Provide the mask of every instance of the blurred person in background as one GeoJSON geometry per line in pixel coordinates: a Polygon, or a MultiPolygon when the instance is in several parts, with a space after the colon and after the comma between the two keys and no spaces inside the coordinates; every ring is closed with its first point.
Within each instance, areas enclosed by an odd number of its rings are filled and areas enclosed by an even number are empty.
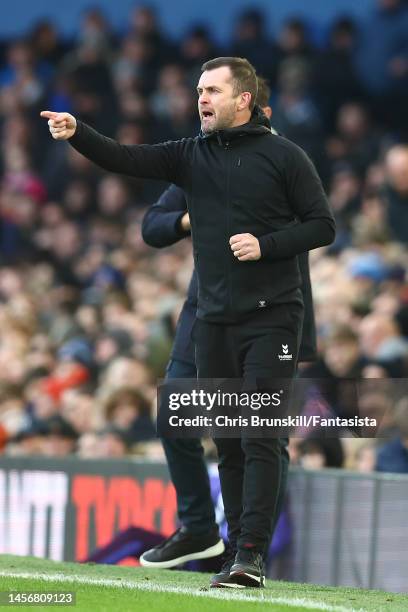
{"type": "Polygon", "coordinates": [[[309,35],[306,24],[300,19],[296,18],[290,18],[284,25],[278,37],[278,55],[280,64],[289,58],[295,58],[303,60],[310,70],[312,70],[316,51],[309,40],[309,35]]]}
{"type": "Polygon", "coordinates": [[[188,84],[193,88],[199,77],[202,64],[207,61],[212,57],[217,57],[219,54],[217,49],[206,26],[196,25],[181,42],[181,60],[188,71],[188,84]]]}
{"type": "Polygon", "coordinates": [[[56,415],[41,422],[39,425],[42,431],[43,438],[41,446],[41,454],[50,457],[61,457],[72,454],[76,451],[76,443],[78,438],[78,434],[75,430],[64,418],[59,415],[56,415]]]}
{"type": "Polygon", "coordinates": [[[63,457],[75,453],[78,434],[75,430],[61,415],[55,413],[50,416],[46,416],[27,423],[24,427],[19,430],[15,436],[11,438],[6,452],[12,455],[41,455],[51,457],[63,457]]]}
{"type": "MultiPolygon", "coordinates": [[[[153,87],[155,79],[155,71],[152,66],[152,57],[153,49],[146,41],[133,35],[129,34],[121,43],[119,51],[111,67],[112,79],[119,98],[120,100],[124,94],[128,96],[134,95],[133,101],[138,100],[140,105],[140,97],[150,93],[153,87]]],[[[140,108],[136,116],[140,116],[140,108]]],[[[130,107],[128,103],[127,107],[130,112],[130,107]]]]}
{"type": "Polygon", "coordinates": [[[383,196],[386,206],[386,213],[388,224],[394,238],[404,244],[408,246],[408,145],[397,145],[388,150],[385,160],[387,183],[384,185],[383,196]]]}
{"type": "Polygon", "coordinates": [[[299,465],[305,469],[318,470],[324,468],[339,468],[343,467],[344,457],[344,453],[341,440],[337,438],[331,438],[317,437],[313,435],[302,440],[298,443],[299,461],[299,465]]]}
{"type": "Polygon", "coordinates": [[[352,439],[350,440],[344,440],[347,451],[347,456],[346,469],[352,469],[361,474],[371,474],[375,469],[377,453],[377,441],[373,440],[358,440],[352,439]]]}
{"type": "Polygon", "coordinates": [[[335,118],[340,106],[349,101],[359,99],[361,95],[361,88],[358,81],[353,60],[353,56],[358,40],[358,27],[349,17],[340,17],[335,21],[330,31],[327,47],[320,53],[316,54],[313,77],[319,107],[324,115],[326,126],[330,129],[334,126],[335,118]]]}
{"type": "MultiPolygon", "coordinates": [[[[344,418],[352,418],[359,416],[358,389],[356,382],[361,376],[362,370],[366,362],[360,351],[357,334],[345,324],[338,324],[333,326],[324,339],[322,339],[321,356],[317,361],[301,371],[301,377],[311,379],[312,383],[305,406],[313,411],[315,406],[323,411],[330,411],[334,415],[344,418]]],[[[351,429],[354,433],[363,434],[360,430],[351,429]]],[[[338,431],[334,431],[334,436],[338,435],[338,431]]],[[[332,440],[327,440],[329,445],[332,440]]],[[[333,445],[337,444],[333,439],[333,445]]]]}
{"type": "Polygon", "coordinates": [[[132,353],[133,343],[132,337],[126,330],[118,328],[110,327],[106,326],[105,331],[98,336],[94,346],[95,358],[101,375],[118,356],[130,357],[132,353]]]}
{"type": "Polygon", "coordinates": [[[102,387],[113,390],[125,386],[130,386],[136,388],[144,387],[150,381],[150,371],[144,362],[136,359],[120,356],[112,361],[109,365],[101,378],[100,382],[102,387]]]}
{"type": "Polygon", "coordinates": [[[408,339],[403,337],[399,328],[397,321],[392,317],[382,314],[373,313],[365,317],[360,324],[359,333],[359,339],[360,345],[363,355],[374,360],[387,362],[392,361],[405,360],[408,356],[408,339]]]}
{"type": "Polygon", "coordinates": [[[151,440],[156,438],[156,430],[152,418],[150,404],[138,390],[128,387],[124,387],[116,390],[108,396],[105,406],[105,413],[107,422],[117,429],[126,433],[129,444],[134,444],[145,441],[151,440]]]}
{"type": "Polygon", "coordinates": [[[78,33],[77,34],[77,43],[79,47],[84,43],[89,44],[100,49],[106,56],[108,58],[113,46],[115,42],[111,26],[101,10],[95,7],[95,8],[86,9],[82,16],[78,33]]]}
{"type": "Polygon", "coordinates": [[[336,119],[335,130],[328,140],[326,146],[326,150],[329,160],[332,164],[340,162],[347,166],[355,172],[359,178],[364,175],[371,163],[378,158],[381,149],[382,137],[381,131],[372,122],[367,109],[361,102],[349,101],[339,107],[336,119]]]}
{"type": "Polygon", "coordinates": [[[4,451],[7,443],[23,429],[28,426],[28,419],[25,410],[25,403],[21,388],[10,385],[4,384],[0,388],[0,453],[4,451]]]}
{"type": "Polygon", "coordinates": [[[43,64],[39,65],[35,57],[31,52],[30,44],[22,39],[11,43],[7,50],[7,58],[5,66],[0,71],[0,96],[4,97],[7,104],[7,98],[15,101],[28,111],[33,108],[35,109],[43,98],[46,86],[51,78],[52,70],[50,66],[43,64]]]}
{"type": "Polygon", "coordinates": [[[235,27],[231,47],[231,54],[238,57],[245,57],[256,67],[257,71],[265,77],[274,86],[276,81],[277,59],[277,49],[268,36],[265,29],[265,15],[259,10],[255,8],[246,10],[241,13],[238,18],[235,27]]]}
{"type": "Polygon", "coordinates": [[[77,456],[81,459],[96,459],[100,458],[100,454],[99,439],[98,433],[94,432],[87,433],[83,433],[78,439],[77,444],[77,456]]]}
{"type": "Polygon", "coordinates": [[[398,431],[394,418],[394,406],[395,402],[394,391],[396,387],[391,379],[386,378],[387,374],[385,371],[380,377],[375,379],[370,385],[366,385],[369,381],[359,384],[359,392],[358,405],[359,415],[363,418],[367,417],[376,419],[377,425],[375,432],[377,438],[377,442],[380,444],[385,440],[389,439],[397,435],[398,431]]]}
{"type": "Polygon", "coordinates": [[[95,452],[98,458],[123,458],[129,453],[130,447],[130,440],[126,432],[113,426],[109,426],[97,433],[96,451],[95,452]]]}
{"type": "Polygon", "coordinates": [[[339,229],[335,243],[332,248],[334,252],[339,251],[350,245],[352,236],[351,231],[352,220],[360,208],[360,204],[361,182],[357,174],[352,165],[345,162],[338,162],[331,169],[331,177],[329,185],[329,199],[338,224],[339,229]]]}
{"type": "Polygon", "coordinates": [[[31,32],[29,38],[31,48],[40,66],[44,65],[48,67],[50,66],[55,69],[69,49],[69,45],[60,38],[55,24],[51,21],[47,19],[42,19],[36,23],[31,32]]]}
{"type": "Polygon", "coordinates": [[[408,89],[408,45],[406,33],[408,29],[408,7],[405,0],[376,0],[376,5],[370,18],[361,30],[360,40],[356,50],[356,66],[359,78],[364,87],[367,98],[370,97],[370,104],[374,106],[377,115],[380,119],[385,120],[397,130],[406,132],[405,112],[408,89]]]}
{"type": "Polygon", "coordinates": [[[136,40],[139,39],[148,45],[151,50],[151,66],[153,70],[164,63],[169,60],[173,60],[176,54],[176,50],[169,39],[162,30],[159,21],[157,14],[152,6],[146,5],[140,5],[132,9],[130,16],[130,25],[129,32],[136,40]]]}
{"type": "Polygon", "coordinates": [[[394,419],[398,430],[398,436],[389,442],[386,442],[378,451],[375,471],[385,472],[404,473],[408,473],[408,399],[405,397],[399,401],[395,407],[394,419]]]}
{"type": "Polygon", "coordinates": [[[309,63],[302,56],[290,55],[279,64],[277,79],[277,93],[276,98],[273,102],[274,118],[274,127],[287,138],[304,148],[316,164],[319,170],[322,165],[322,139],[323,135],[321,118],[317,107],[311,95],[311,69],[309,63]]]}
{"type": "Polygon", "coordinates": [[[75,112],[84,117],[92,117],[108,133],[113,134],[116,126],[116,103],[110,66],[112,49],[114,41],[110,25],[100,10],[92,8],[84,12],[73,49],[65,55],[59,67],[59,78],[58,82],[66,90],[69,105],[75,112]]]}
{"type": "Polygon", "coordinates": [[[321,357],[314,363],[308,366],[308,368],[303,370],[302,375],[309,378],[324,379],[359,378],[363,367],[365,363],[363,356],[360,351],[358,336],[346,325],[339,324],[334,326],[325,339],[322,346],[321,357]]]}
{"type": "Polygon", "coordinates": [[[60,413],[64,419],[74,430],[79,436],[97,430],[103,424],[103,420],[102,416],[99,412],[96,400],[94,396],[94,390],[92,386],[83,386],[66,390],[62,393],[60,413]]]}

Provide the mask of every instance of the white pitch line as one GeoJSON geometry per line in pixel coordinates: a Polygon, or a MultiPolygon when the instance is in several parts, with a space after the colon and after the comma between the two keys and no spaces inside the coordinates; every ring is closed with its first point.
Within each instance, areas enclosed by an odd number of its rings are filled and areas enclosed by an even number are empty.
{"type": "Polygon", "coordinates": [[[64,582],[95,585],[105,586],[117,588],[123,588],[154,592],[182,594],[199,597],[203,597],[226,600],[233,600],[253,602],[266,602],[274,604],[288,605],[301,607],[307,609],[317,609],[328,612],[365,612],[362,608],[356,609],[351,607],[335,606],[321,602],[303,598],[275,597],[270,596],[262,592],[257,596],[231,590],[215,589],[203,591],[196,588],[178,587],[170,585],[160,585],[156,583],[147,581],[142,582],[119,579],[109,579],[57,573],[40,573],[20,572],[0,571],[0,577],[6,577],[24,579],[35,579],[53,582],[64,582]]]}

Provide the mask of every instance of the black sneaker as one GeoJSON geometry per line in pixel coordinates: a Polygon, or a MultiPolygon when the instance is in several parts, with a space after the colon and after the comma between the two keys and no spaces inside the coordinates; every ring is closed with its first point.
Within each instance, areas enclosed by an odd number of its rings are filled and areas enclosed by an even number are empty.
{"type": "Polygon", "coordinates": [[[171,568],[184,563],[188,561],[204,559],[214,557],[222,554],[225,548],[223,540],[219,536],[218,528],[214,528],[213,532],[203,535],[195,535],[190,533],[183,526],[171,536],[159,545],[143,553],[140,559],[140,564],[145,567],[162,568],[171,568]]]}
{"type": "Polygon", "coordinates": [[[263,558],[261,554],[252,550],[238,550],[234,563],[231,568],[229,580],[243,587],[250,587],[261,588],[265,586],[265,576],[263,558]]]}
{"type": "Polygon", "coordinates": [[[229,549],[227,548],[224,555],[222,566],[219,573],[215,574],[212,578],[210,584],[210,588],[226,588],[230,587],[239,588],[239,587],[236,583],[230,582],[230,574],[231,568],[234,563],[236,552],[235,550],[229,549]]]}

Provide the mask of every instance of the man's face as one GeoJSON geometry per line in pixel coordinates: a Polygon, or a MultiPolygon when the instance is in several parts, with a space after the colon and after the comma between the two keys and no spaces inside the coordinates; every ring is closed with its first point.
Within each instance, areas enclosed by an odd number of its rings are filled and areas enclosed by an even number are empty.
{"type": "Polygon", "coordinates": [[[386,157],[386,166],[387,178],[394,189],[403,196],[408,196],[408,147],[404,146],[394,146],[388,153],[386,157]]]}
{"type": "Polygon", "coordinates": [[[357,360],[359,356],[359,347],[357,342],[337,341],[334,343],[328,344],[324,353],[324,357],[326,364],[335,376],[341,377],[346,376],[349,371],[357,360]]]}
{"type": "Polygon", "coordinates": [[[197,88],[198,96],[198,109],[200,117],[202,131],[207,134],[222,129],[233,127],[237,119],[238,106],[241,100],[241,93],[237,96],[234,95],[231,71],[229,67],[224,66],[216,69],[203,72],[199,81],[197,88]]]}

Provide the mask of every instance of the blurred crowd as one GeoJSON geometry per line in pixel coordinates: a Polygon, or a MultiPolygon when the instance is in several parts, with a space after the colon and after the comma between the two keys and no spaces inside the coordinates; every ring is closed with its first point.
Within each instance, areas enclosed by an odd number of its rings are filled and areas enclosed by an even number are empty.
{"type": "MultiPolygon", "coordinates": [[[[149,8],[139,6],[131,12],[126,32],[115,32],[102,13],[93,8],[83,15],[75,40],[63,40],[52,23],[44,19],[25,38],[0,44],[1,161],[0,201],[0,452],[8,454],[75,455],[86,458],[136,456],[162,458],[161,446],[155,436],[156,380],[164,374],[176,323],[192,269],[191,246],[189,239],[158,252],[142,242],[140,227],[144,211],[159,195],[166,185],[103,173],[65,143],[52,141],[39,110],[68,111],[124,144],[151,143],[198,134],[195,88],[203,61],[219,55],[246,56],[271,85],[272,126],[309,152],[325,184],[339,229],[335,244],[315,251],[310,256],[320,358],[315,364],[302,364],[302,376],[341,378],[402,378],[408,375],[408,287],[406,282],[408,229],[408,7],[404,0],[378,0],[374,14],[362,25],[345,16],[333,23],[324,41],[315,42],[311,25],[292,18],[273,41],[264,28],[263,14],[251,9],[240,15],[223,47],[215,43],[204,23],[196,26],[180,40],[171,40],[161,28],[159,17],[149,8]]],[[[292,460],[305,467],[344,466],[367,471],[378,469],[408,472],[408,410],[398,405],[396,412],[406,414],[405,424],[388,443],[362,442],[293,441],[292,460]]],[[[379,388],[362,398],[374,411],[387,412],[391,395],[379,388]]]]}

